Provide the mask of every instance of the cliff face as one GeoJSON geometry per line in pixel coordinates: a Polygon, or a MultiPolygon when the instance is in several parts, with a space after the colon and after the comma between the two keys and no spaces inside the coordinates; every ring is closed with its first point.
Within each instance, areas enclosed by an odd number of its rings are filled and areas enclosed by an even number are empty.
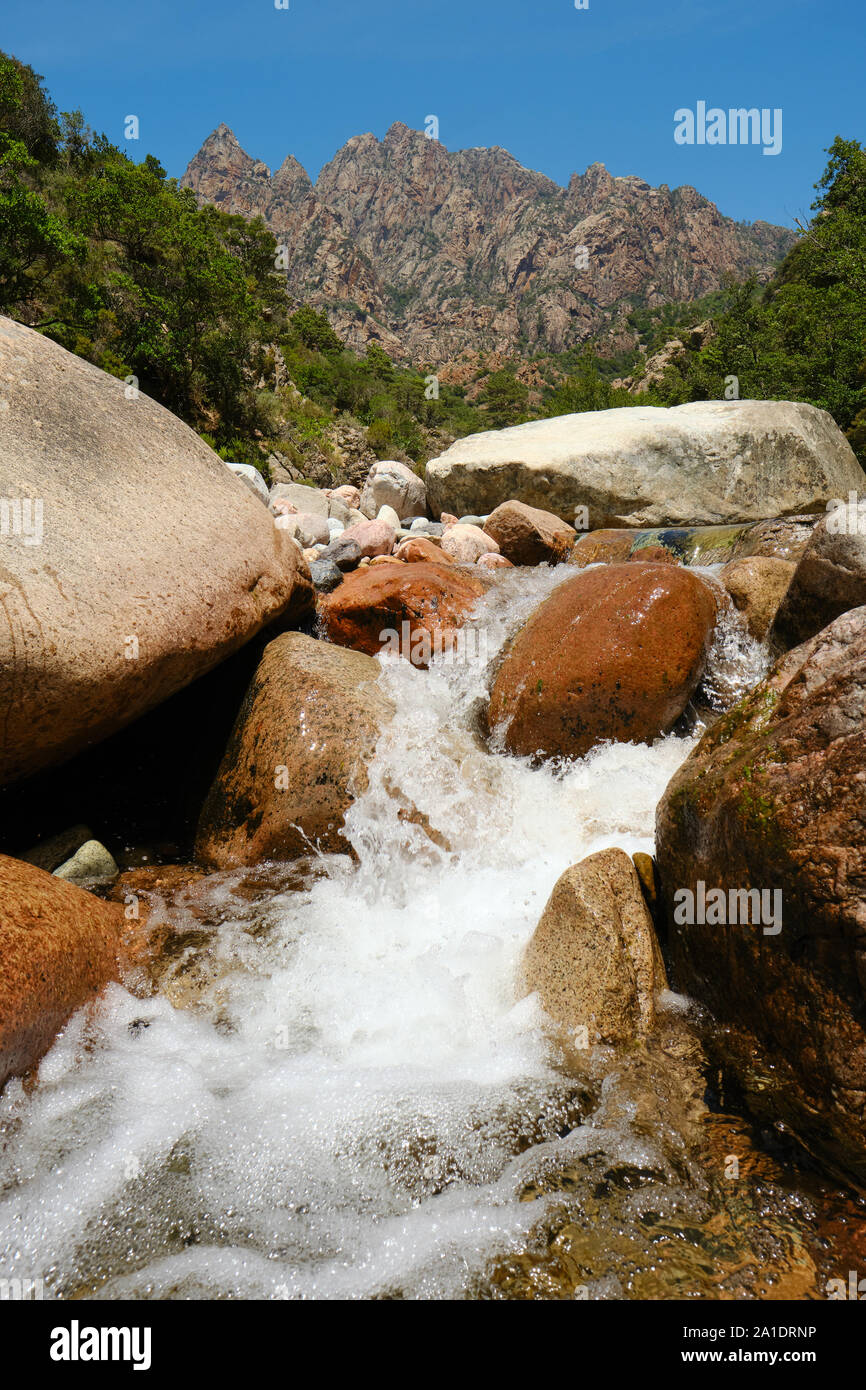
{"type": "Polygon", "coordinates": [[[327,308],[337,332],[357,348],[375,338],[394,356],[435,364],[452,360],[465,350],[510,354],[560,351],[594,335],[620,347],[632,344],[624,319],[633,306],[694,299],[721,287],[727,276],[766,275],[794,241],[793,232],[760,221],[750,226],[734,223],[692,188],[654,188],[635,176],[614,178],[598,163],[563,188],[543,175],[524,168],[503,148],[473,149],[454,152],[399,123],[379,142],[371,133],[351,138],[322,171],[315,185],[290,155],[275,173],[245,153],[225,124],[208,137],[181,178],[200,200],[234,213],[260,215],[287,250],[289,291],[296,297],[327,308]]]}

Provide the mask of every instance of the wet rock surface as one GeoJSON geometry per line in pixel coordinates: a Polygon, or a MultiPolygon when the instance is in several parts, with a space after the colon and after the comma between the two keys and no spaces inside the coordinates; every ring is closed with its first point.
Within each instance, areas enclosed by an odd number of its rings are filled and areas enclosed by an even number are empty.
{"type": "Polygon", "coordinates": [[[488,712],[489,727],[510,751],[527,755],[580,756],[603,740],[648,741],[671,728],[683,711],[701,676],[716,615],[716,598],[701,578],[678,566],[647,564],[606,565],[580,574],[559,587],[520,630],[507,651],[492,690],[488,712]]]}

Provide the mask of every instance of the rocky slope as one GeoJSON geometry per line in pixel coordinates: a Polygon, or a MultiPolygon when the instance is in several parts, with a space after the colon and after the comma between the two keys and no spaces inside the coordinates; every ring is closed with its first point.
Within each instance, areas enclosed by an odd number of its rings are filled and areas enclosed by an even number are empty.
{"type": "Polygon", "coordinates": [[[503,148],[452,151],[397,122],[380,142],[371,133],[353,137],[322,170],[315,185],[291,155],[275,173],[247,154],[224,123],[207,138],[180,180],[200,199],[233,213],[261,216],[287,250],[287,281],[293,296],[327,307],[338,332],[354,347],[376,339],[393,355],[436,364],[452,360],[465,351],[516,353],[529,350],[558,352],[594,334],[622,348],[633,341],[624,319],[633,306],[695,299],[720,287],[727,275],[766,274],[793,242],[793,232],[766,223],[736,224],[692,188],[653,187],[634,176],[613,178],[600,163],[572,177],[567,189],[522,166],[503,148]]]}

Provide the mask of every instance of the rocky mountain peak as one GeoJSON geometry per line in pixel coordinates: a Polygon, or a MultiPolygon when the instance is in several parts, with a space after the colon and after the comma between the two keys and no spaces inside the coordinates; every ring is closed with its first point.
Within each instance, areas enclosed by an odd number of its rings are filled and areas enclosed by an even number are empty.
{"type": "Polygon", "coordinates": [[[444,363],[470,351],[509,356],[561,351],[592,336],[619,348],[634,342],[626,318],[634,306],[695,299],[721,287],[726,277],[768,273],[794,241],[794,232],[759,221],[750,226],[732,221],[693,188],[652,187],[637,175],[613,176],[600,161],[571,176],[567,189],[523,165],[502,147],[450,150],[397,120],[380,141],[370,132],[350,138],[322,169],[315,183],[290,153],[273,176],[266,165],[247,154],[225,123],[216,128],[190,163],[181,180],[200,200],[246,216],[260,215],[289,252],[288,289],[295,298],[326,307],[337,331],[354,347],[378,340],[390,353],[422,363],[444,363]]]}

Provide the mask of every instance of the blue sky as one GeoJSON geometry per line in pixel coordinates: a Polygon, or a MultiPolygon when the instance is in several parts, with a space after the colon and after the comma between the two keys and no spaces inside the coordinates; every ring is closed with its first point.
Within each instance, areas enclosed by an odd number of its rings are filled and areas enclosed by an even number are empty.
{"type": "Polygon", "coordinates": [[[807,213],[826,147],[835,134],[866,140],[863,62],[866,34],[866,0],[594,0],[578,12],[572,0],[293,0],[281,11],[272,0],[75,0],[32,0],[3,15],[0,46],[41,71],[60,109],[81,108],[90,124],[123,145],[124,116],[139,115],[141,139],[126,145],[135,159],[154,152],[171,174],[179,175],[208,133],[222,120],[232,127],[244,148],[274,168],[291,152],[313,175],[351,135],[371,131],[380,138],[396,119],[422,130],[426,115],[437,114],[446,148],[499,145],[560,183],[599,160],[614,174],[637,174],[652,183],[692,184],[734,218],[789,223],[807,213]],[[783,109],[783,149],[778,156],[764,156],[760,147],[676,145],[673,112],[703,100],[710,106],[783,109]]]}

